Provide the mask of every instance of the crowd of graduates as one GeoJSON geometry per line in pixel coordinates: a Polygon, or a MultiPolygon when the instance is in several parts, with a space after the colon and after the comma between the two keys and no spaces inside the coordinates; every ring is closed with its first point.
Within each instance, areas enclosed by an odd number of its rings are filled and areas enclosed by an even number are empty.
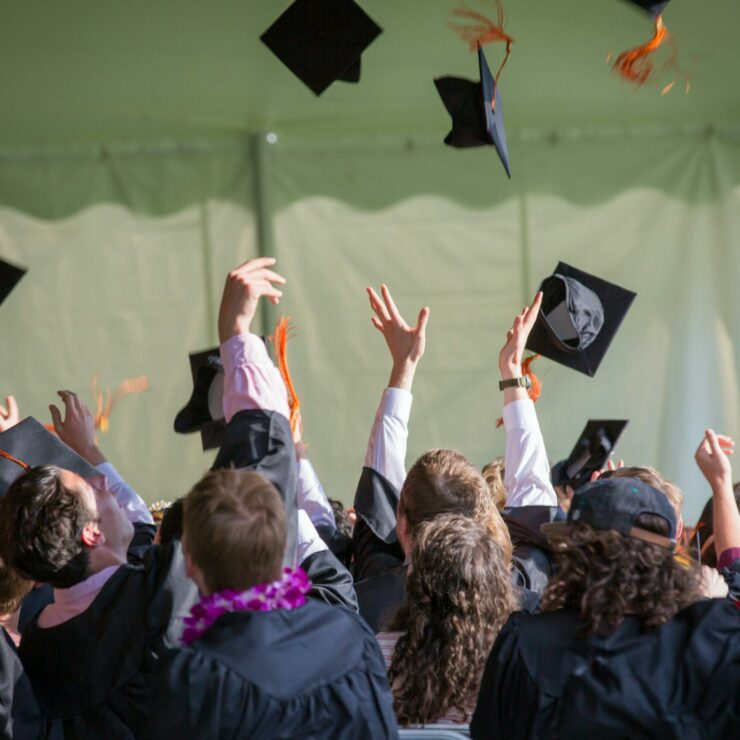
{"type": "MultiPolygon", "coordinates": [[[[506,434],[505,455],[481,470],[454,449],[430,449],[406,469],[406,447],[415,372],[424,355],[429,308],[422,308],[415,323],[406,324],[386,286],[367,290],[374,324],[389,350],[390,378],[373,421],[352,509],[328,499],[308,456],[288,385],[252,325],[261,300],[279,304],[286,282],[270,257],[246,261],[227,275],[218,320],[220,351],[218,404],[226,428],[212,470],[167,508],[160,523],[98,448],[92,415],[76,393],[59,391],[64,409],[52,408],[53,434],[32,419],[22,420],[12,397],[0,411],[0,738],[394,738],[406,727],[433,726],[481,738],[731,738],[740,732],[740,514],[730,466],[734,441],[710,429],[697,431],[696,463],[707,481],[708,502],[696,527],[682,521],[682,492],[652,467],[624,467],[591,449],[551,470],[523,363],[525,347],[549,300],[541,291],[514,319],[499,354],[502,400],[484,399],[492,419],[501,412],[506,434]]],[[[574,299],[547,309],[552,326],[563,326],[562,310],[570,311],[584,350],[610,318],[593,319],[594,296],[574,282],[564,282],[574,299]],[[578,319],[576,299],[589,303],[589,321],[578,319]]]]}

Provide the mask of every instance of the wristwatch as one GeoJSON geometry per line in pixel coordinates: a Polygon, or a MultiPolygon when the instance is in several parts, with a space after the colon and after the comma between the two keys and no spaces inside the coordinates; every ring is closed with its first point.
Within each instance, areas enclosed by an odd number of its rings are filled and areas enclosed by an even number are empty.
{"type": "Polygon", "coordinates": [[[499,389],[502,391],[507,388],[520,387],[528,390],[533,386],[529,375],[499,381],[499,389]]]}

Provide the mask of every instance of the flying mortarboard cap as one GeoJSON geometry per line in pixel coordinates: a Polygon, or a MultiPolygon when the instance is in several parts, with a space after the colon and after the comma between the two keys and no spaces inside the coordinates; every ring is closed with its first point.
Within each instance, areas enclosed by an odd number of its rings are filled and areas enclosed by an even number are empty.
{"type": "Polygon", "coordinates": [[[629,0],[627,1],[637,6],[655,18],[661,15],[666,6],[669,4],[670,0],[629,0]]]}
{"type": "Polygon", "coordinates": [[[593,472],[601,469],[607,461],[614,450],[621,435],[628,422],[624,420],[589,420],[568,458],[554,465],[551,472],[551,478],[553,485],[569,485],[575,489],[589,482],[593,472]]]}
{"type": "Polygon", "coordinates": [[[491,145],[495,147],[508,176],[511,177],[500,89],[491,72],[482,48],[478,47],[478,54],[480,77],[480,82],[474,82],[466,79],[448,76],[435,79],[435,85],[440,96],[452,118],[453,128],[444,140],[445,144],[457,148],[465,148],[491,145]]]}
{"type": "Polygon", "coordinates": [[[526,344],[527,349],[587,375],[594,376],[635,297],[636,293],[559,262],[554,274],[544,280],[540,287],[544,295],[539,315],[526,344]]]}
{"type": "Polygon", "coordinates": [[[59,437],[48,430],[33,417],[29,417],[0,434],[0,451],[6,454],[0,456],[0,496],[4,495],[10,485],[29,468],[44,465],[53,465],[76,473],[87,480],[101,475],[98,471],[59,439],[59,437]]]}
{"type": "Polygon", "coordinates": [[[174,424],[175,431],[184,434],[200,431],[203,450],[213,449],[221,446],[226,428],[223,410],[223,368],[218,347],[189,354],[193,389],[190,399],[177,415],[174,424]]]}
{"type": "Polygon", "coordinates": [[[0,259],[0,304],[2,304],[20,280],[26,274],[26,269],[15,265],[4,260],[0,259]]]}
{"type": "Polygon", "coordinates": [[[379,27],[354,0],[295,0],[260,38],[280,60],[318,96],[335,80],[350,82],[359,82],[361,54],[383,30],[379,27]]]}

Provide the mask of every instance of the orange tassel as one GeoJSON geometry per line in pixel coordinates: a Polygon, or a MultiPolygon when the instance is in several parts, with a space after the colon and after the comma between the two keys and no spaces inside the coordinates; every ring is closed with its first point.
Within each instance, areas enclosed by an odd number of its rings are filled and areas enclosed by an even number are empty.
{"type": "Polygon", "coordinates": [[[655,28],[655,32],[651,40],[644,44],[624,52],[619,55],[614,65],[614,69],[626,80],[640,86],[645,84],[653,75],[655,70],[653,62],[648,58],[653,54],[666,42],[672,37],[663,23],[662,16],[657,16],[655,28]]]}
{"type": "Polygon", "coordinates": [[[290,319],[285,317],[281,317],[276,326],[272,339],[277,358],[278,368],[282,377],[288,393],[288,397],[290,412],[290,424],[293,434],[295,434],[300,423],[300,402],[290,374],[287,358],[287,344],[289,337],[290,328],[289,323],[290,319]]]}
{"type": "MultiPolygon", "coordinates": [[[[541,356],[538,354],[533,354],[522,362],[522,376],[528,376],[531,382],[531,386],[528,392],[528,396],[533,402],[537,401],[541,394],[542,387],[542,383],[540,380],[531,369],[532,362],[541,356]]],[[[503,426],[503,419],[501,416],[496,423],[496,428],[503,426]]]]}
{"type": "MultiPolygon", "coordinates": [[[[514,39],[503,30],[506,19],[505,14],[501,0],[491,0],[495,6],[497,17],[495,23],[484,15],[462,5],[452,11],[453,15],[474,21],[465,25],[450,23],[451,26],[469,46],[471,51],[476,52],[478,48],[490,43],[503,42],[507,45],[505,56],[495,76],[496,84],[509,57],[514,39]]],[[[493,99],[491,105],[493,110],[493,99]]]]}
{"type": "Polygon", "coordinates": [[[106,400],[104,405],[103,400],[103,393],[98,387],[98,377],[96,374],[91,381],[91,389],[97,405],[96,412],[94,419],[95,428],[104,433],[109,432],[109,420],[113,409],[118,403],[123,398],[128,395],[145,391],[149,388],[147,377],[143,375],[130,379],[124,380],[117,388],[112,397],[109,389],[106,389],[106,400]]]}
{"type": "Polygon", "coordinates": [[[8,453],[4,451],[0,450],[0,456],[16,464],[25,470],[29,470],[30,466],[24,462],[14,457],[8,453]]]}

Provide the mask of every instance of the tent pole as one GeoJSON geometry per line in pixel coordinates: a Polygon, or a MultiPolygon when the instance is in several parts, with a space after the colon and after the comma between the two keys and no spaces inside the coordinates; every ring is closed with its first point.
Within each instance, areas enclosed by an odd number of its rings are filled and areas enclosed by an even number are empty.
{"type": "MultiPolygon", "coordinates": [[[[272,217],[269,199],[269,186],[268,182],[269,166],[269,146],[265,132],[261,131],[255,131],[250,134],[250,155],[252,172],[253,210],[255,221],[256,249],[258,257],[275,256],[272,217]]],[[[267,300],[261,300],[260,305],[260,312],[261,334],[265,336],[270,335],[275,323],[276,314],[275,307],[267,300]]]]}
{"type": "Polygon", "coordinates": [[[521,250],[521,277],[522,281],[521,285],[523,297],[523,305],[529,305],[532,299],[531,288],[531,262],[530,245],[528,223],[528,205],[526,192],[522,190],[519,200],[519,211],[521,250]]]}

